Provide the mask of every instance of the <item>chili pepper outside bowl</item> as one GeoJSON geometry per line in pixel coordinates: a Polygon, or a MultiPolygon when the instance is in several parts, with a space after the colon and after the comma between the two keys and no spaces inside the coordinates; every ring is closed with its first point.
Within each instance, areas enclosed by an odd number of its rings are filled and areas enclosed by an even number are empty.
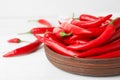
{"type": "Polygon", "coordinates": [[[76,58],[64,56],[57,53],[50,49],[48,46],[44,45],[45,52],[48,59],[53,65],[62,70],[67,72],[80,75],[93,76],[103,77],[106,76],[111,76],[120,75],[120,58],[116,58],[102,59],[98,59],[82,58],[76,58]]]}

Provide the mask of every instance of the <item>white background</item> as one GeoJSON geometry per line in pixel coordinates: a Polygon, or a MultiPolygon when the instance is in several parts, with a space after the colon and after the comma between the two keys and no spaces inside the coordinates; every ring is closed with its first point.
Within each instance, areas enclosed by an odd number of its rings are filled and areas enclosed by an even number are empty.
{"type": "Polygon", "coordinates": [[[7,40],[14,37],[17,37],[30,42],[35,40],[35,38],[31,35],[17,35],[17,33],[24,32],[28,31],[29,30],[34,27],[39,26],[39,24],[35,23],[29,23],[28,20],[33,19],[43,18],[48,19],[51,23],[55,25],[58,18],[71,16],[74,11],[75,15],[78,15],[82,13],[87,13],[95,15],[105,15],[111,13],[112,13],[114,17],[119,16],[120,10],[120,6],[119,8],[120,1],[118,0],[0,0],[0,80],[120,80],[120,76],[108,77],[92,77],[76,75],[70,74],[60,70],[55,67],[51,64],[49,62],[46,57],[42,45],[38,51],[31,54],[17,57],[9,58],[3,58],[2,55],[9,51],[21,46],[28,44],[29,43],[11,44],[7,43],[7,40]]]}
{"type": "Polygon", "coordinates": [[[78,13],[111,13],[113,12],[120,13],[120,9],[119,5],[120,1],[118,0],[103,0],[105,1],[101,0],[0,0],[0,15],[1,17],[5,16],[3,17],[10,16],[26,16],[24,17],[29,16],[41,16],[45,15],[44,16],[48,15],[51,16],[60,14],[73,13],[73,12],[78,13]]]}

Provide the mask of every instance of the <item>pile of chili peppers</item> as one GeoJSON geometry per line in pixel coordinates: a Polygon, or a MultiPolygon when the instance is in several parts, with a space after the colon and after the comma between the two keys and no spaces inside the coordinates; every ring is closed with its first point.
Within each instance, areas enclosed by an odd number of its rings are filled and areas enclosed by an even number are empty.
{"type": "MultiPolygon", "coordinates": [[[[65,56],[83,58],[95,58],[99,59],[104,58],[113,58],[120,57],[120,17],[118,17],[114,19],[112,19],[112,14],[109,14],[105,16],[96,16],[88,14],[82,14],[77,18],[71,18],[70,20],[63,22],[59,21],[59,26],[53,27],[47,20],[43,19],[38,20],[39,23],[44,25],[46,26],[40,27],[36,27],[32,29],[28,32],[26,33],[31,33],[38,39],[33,42],[27,45],[9,52],[6,54],[2,56],[6,57],[9,57],[27,53],[27,54],[33,51],[37,50],[40,45],[40,44],[44,43],[54,51],[57,52],[57,53],[65,56]],[[42,36],[38,34],[40,34],[45,34],[42,36]]],[[[14,41],[16,40],[12,39],[14,43],[14,41]]],[[[21,41],[19,40],[18,40],[19,42],[21,41]]],[[[10,42],[12,42],[11,40],[10,42]]]]}

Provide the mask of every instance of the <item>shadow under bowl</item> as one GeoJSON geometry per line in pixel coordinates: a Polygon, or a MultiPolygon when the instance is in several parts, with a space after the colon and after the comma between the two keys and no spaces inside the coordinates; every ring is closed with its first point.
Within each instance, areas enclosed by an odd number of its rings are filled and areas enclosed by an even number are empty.
{"type": "Polygon", "coordinates": [[[48,59],[53,65],[62,70],[67,72],[80,75],[95,76],[101,77],[108,76],[113,76],[120,75],[120,58],[116,58],[102,59],[98,59],[82,58],[75,58],[61,55],[55,52],[48,47],[49,46],[44,45],[45,52],[48,59]]]}

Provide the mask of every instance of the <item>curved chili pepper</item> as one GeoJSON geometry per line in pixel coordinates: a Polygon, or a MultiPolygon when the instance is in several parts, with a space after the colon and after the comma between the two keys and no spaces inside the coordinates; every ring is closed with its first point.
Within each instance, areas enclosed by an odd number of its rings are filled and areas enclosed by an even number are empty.
{"type": "MultiPolygon", "coordinates": [[[[47,46],[48,46],[53,50],[59,54],[66,56],[75,57],[77,57],[80,53],[79,52],[67,49],[65,45],[63,44],[58,40],[56,38],[52,33],[48,33],[46,34],[45,34],[44,38],[44,42],[47,46]]],[[[41,40],[39,41],[43,40],[43,39],[40,39],[44,37],[39,37],[37,34],[36,34],[38,40],[41,40]]]]}
{"type": "Polygon", "coordinates": [[[3,57],[11,57],[25,54],[28,54],[38,49],[41,43],[41,42],[37,40],[27,45],[21,47],[13,50],[3,55],[3,57]]]}
{"type": "Polygon", "coordinates": [[[81,23],[80,21],[75,23],[71,23],[77,26],[79,26],[85,28],[98,27],[99,26],[107,20],[111,18],[110,17],[113,15],[111,14],[108,15],[102,18],[98,18],[97,20],[91,21],[88,22],[88,21],[85,23],[81,23]]]}
{"type": "Polygon", "coordinates": [[[98,56],[90,57],[91,58],[103,59],[104,58],[113,58],[120,57],[120,50],[116,50],[118,51],[109,52],[98,56]]]}
{"type": "Polygon", "coordinates": [[[71,21],[71,24],[81,27],[81,26],[78,25],[80,24],[85,24],[90,22],[92,21],[82,21],[74,19],[71,21]]]}
{"type": "Polygon", "coordinates": [[[97,18],[97,17],[92,15],[86,14],[82,14],[79,16],[79,20],[84,21],[93,21],[99,18],[97,18]]]}
{"type": "Polygon", "coordinates": [[[91,33],[87,35],[85,35],[83,36],[90,37],[94,37],[92,38],[100,36],[104,31],[106,28],[106,26],[102,27],[89,28],[88,29],[91,33]]]}
{"type": "Polygon", "coordinates": [[[52,25],[50,24],[51,23],[44,19],[39,19],[38,22],[43,25],[46,25],[48,27],[52,27],[52,25]]]}
{"type": "Polygon", "coordinates": [[[115,26],[114,28],[113,24],[109,24],[106,28],[105,30],[100,36],[86,44],[80,45],[72,45],[68,46],[68,49],[79,50],[87,50],[101,45],[107,42],[107,40],[111,39],[111,38],[115,32],[115,26]]]}
{"type": "Polygon", "coordinates": [[[78,26],[76,26],[72,24],[65,22],[63,26],[60,27],[65,31],[65,32],[75,34],[77,35],[82,34],[90,34],[91,32],[86,29],[82,28],[78,26]]]}
{"type": "Polygon", "coordinates": [[[47,27],[52,27],[52,25],[50,24],[51,23],[44,19],[40,19],[38,20],[29,20],[29,22],[37,22],[47,27]]]}
{"type": "Polygon", "coordinates": [[[46,31],[51,32],[53,31],[54,27],[34,27],[36,28],[32,28],[30,31],[23,33],[18,33],[21,34],[44,34],[46,31]]]}
{"type": "Polygon", "coordinates": [[[78,57],[90,57],[99,55],[109,52],[120,49],[120,39],[117,40],[111,43],[98,47],[91,49],[87,51],[81,53],[78,57]]]}

